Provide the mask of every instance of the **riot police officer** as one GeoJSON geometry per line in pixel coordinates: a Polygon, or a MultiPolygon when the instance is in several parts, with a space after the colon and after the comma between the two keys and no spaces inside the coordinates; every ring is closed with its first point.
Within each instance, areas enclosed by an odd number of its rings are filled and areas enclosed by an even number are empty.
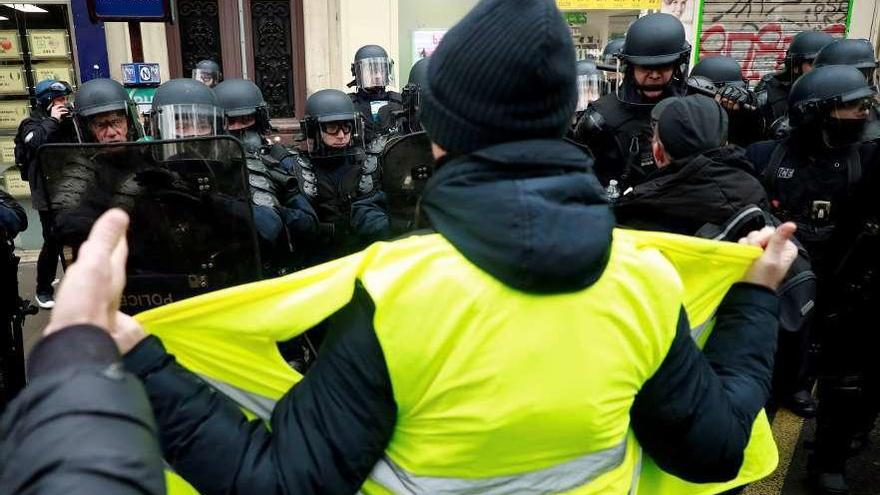
{"type": "Polygon", "coordinates": [[[599,99],[601,95],[601,87],[602,77],[600,72],[597,67],[596,63],[590,60],[579,60],[576,67],[577,73],[578,97],[578,103],[576,109],[576,115],[578,119],[591,103],[599,99]]]}
{"type": "MultiPolygon", "coordinates": [[[[410,70],[408,81],[401,94],[403,110],[401,114],[400,123],[398,127],[401,134],[408,134],[418,132],[422,130],[418,117],[420,105],[421,89],[427,77],[427,72],[429,57],[425,57],[416,62],[410,70]]],[[[384,121],[388,118],[384,115],[395,112],[395,105],[387,105],[380,110],[380,121],[384,121]]]]}
{"type": "MultiPolygon", "coordinates": [[[[730,143],[745,147],[762,139],[763,133],[763,120],[755,108],[756,98],[754,93],[749,90],[748,83],[743,76],[741,67],[738,61],[730,57],[724,56],[709,56],[702,59],[691,69],[690,78],[702,78],[712,83],[716,93],[716,98],[728,112],[729,118],[729,139],[730,143]]],[[[693,86],[689,84],[689,91],[693,86]]]]}
{"type": "Polygon", "coordinates": [[[254,221],[261,243],[265,271],[280,275],[296,267],[291,253],[295,246],[295,235],[303,223],[314,226],[318,218],[309,203],[301,198],[295,179],[288,171],[295,157],[294,153],[278,143],[274,143],[267,138],[272,129],[268,106],[261,91],[253,82],[243,79],[227,79],[214,89],[220,104],[225,110],[228,132],[242,142],[246,154],[248,179],[253,207],[254,221]]]}
{"type": "Polygon", "coordinates": [[[576,139],[590,148],[596,159],[595,173],[604,185],[614,178],[623,189],[639,183],[656,168],[651,148],[652,134],[650,112],[655,104],[666,97],[683,95],[691,48],[686,40],[684,27],[678,19],[668,14],[656,13],[641,18],[634,22],[627,33],[625,42],[619,57],[624,75],[623,81],[615,94],[604,96],[589,106],[579,121],[575,133],[576,139]]]}
{"type": "MultiPolygon", "coordinates": [[[[619,61],[618,56],[624,46],[625,38],[620,37],[609,40],[598,60],[602,64],[607,68],[616,67],[619,61]]],[[[620,74],[616,71],[606,70],[603,75],[602,90],[602,95],[610,94],[616,92],[617,86],[620,81],[620,74]]]]}
{"type": "MultiPolygon", "coordinates": [[[[828,66],[814,69],[797,80],[792,86],[788,101],[791,135],[784,139],[756,143],[748,148],[747,155],[761,175],[771,203],[772,213],[780,219],[798,223],[798,237],[810,255],[813,269],[818,277],[817,316],[813,328],[815,337],[827,344],[833,344],[844,324],[840,317],[842,305],[847,298],[839,277],[839,263],[844,257],[846,248],[856,240],[839,226],[858,213],[853,206],[853,193],[861,182],[865,170],[873,166],[878,157],[876,145],[864,142],[864,133],[877,93],[856,68],[845,66],[828,66]]],[[[802,415],[809,416],[815,414],[816,406],[809,393],[810,382],[804,356],[805,350],[814,338],[805,333],[788,337],[800,340],[802,352],[797,356],[790,356],[790,379],[775,384],[777,395],[785,406],[802,415]]],[[[829,461],[819,470],[840,468],[829,461]]]]}
{"type": "Polygon", "coordinates": [[[192,71],[192,79],[200,81],[210,88],[213,88],[223,81],[220,65],[212,60],[203,60],[198,62],[192,71]]]}
{"type": "Polygon", "coordinates": [[[144,134],[137,108],[122,85],[111,79],[100,78],[91,80],[83,84],[76,95],[77,105],[74,111],[74,117],[82,134],[82,142],[93,143],[134,142],[143,138],[144,134]]]}
{"type": "Polygon", "coordinates": [[[818,52],[812,67],[820,67],[828,65],[849,65],[859,69],[870,83],[876,84],[876,72],[878,63],[873,46],[868,39],[853,39],[838,39],[824,47],[818,52]]]}
{"type": "Polygon", "coordinates": [[[22,334],[22,326],[25,314],[29,312],[30,303],[22,301],[19,296],[17,271],[19,259],[15,254],[13,240],[18,234],[27,228],[27,216],[23,207],[7,192],[0,190],[0,289],[0,352],[0,412],[6,405],[25,385],[25,365],[22,334]]]}
{"type": "Polygon", "coordinates": [[[387,118],[383,120],[379,110],[386,106],[391,106],[394,111],[402,110],[402,99],[399,93],[386,90],[387,86],[392,85],[394,80],[394,62],[388,55],[383,47],[376,45],[367,45],[360,48],[356,53],[351,68],[351,72],[355,79],[349,86],[356,86],[357,91],[350,94],[351,100],[364,118],[364,137],[369,153],[380,153],[386,140],[387,135],[395,133],[395,120],[387,118]]]}
{"type": "MultiPolygon", "coordinates": [[[[124,164],[140,160],[131,155],[136,152],[124,147],[97,149],[91,156],[75,155],[68,157],[58,175],[51,183],[49,201],[52,211],[61,211],[55,217],[55,232],[60,243],[65,246],[79,245],[86,237],[93,223],[102,212],[113,204],[132,206],[135,200],[134,187],[118,187],[127,175],[124,164]],[[102,195],[106,191],[114,191],[110,198],[102,195]]],[[[73,116],[81,135],[81,142],[103,144],[133,142],[143,139],[144,133],[136,106],[123,86],[113,79],[92,79],[83,84],[77,93],[77,104],[73,116]]]]}
{"type": "Polygon", "coordinates": [[[827,33],[819,31],[806,31],[797,34],[792,40],[786,52],[784,64],[782,71],[765,75],[755,88],[758,95],[759,108],[767,125],[767,135],[772,138],[783,137],[788,131],[788,125],[785,118],[788,112],[788,97],[792,84],[800,77],[811,70],[813,62],[820,50],[835,39],[827,33]]]}
{"type": "Polygon", "coordinates": [[[72,94],[72,89],[68,83],[48,78],[36,84],[36,105],[31,115],[20,123],[15,140],[15,158],[22,170],[22,179],[26,179],[30,184],[33,206],[39,213],[43,237],[43,242],[37,266],[36,301],[41,308],[50,309],[54,306],[54,290],[52,285],[61,253],[60,248],[53,234],[53,222],[43,184],[39,177],[39,167],[37,151],[43,144],[69,142],[74,142],[77,138],[71,115],[71,106],[67,98],[72,94]]]}
{"type": "Polygon", "coordinates": [[[327,88],[308,97],[303,125],[309,152],[297,156],[293,168],[301,192],[314,208],[320,222],[313,231],[313,264],[353,252],[374,241],[388,236],[389,222],[384,196],[379,187],[381,182],[377,163],[365,157],[362,118],[347,94],[327,88]]]}

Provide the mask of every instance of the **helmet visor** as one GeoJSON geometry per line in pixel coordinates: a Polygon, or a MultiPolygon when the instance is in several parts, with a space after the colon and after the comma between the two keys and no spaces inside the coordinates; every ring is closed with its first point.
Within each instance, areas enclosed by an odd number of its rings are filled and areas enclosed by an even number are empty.
{"type": "Polygon", "coordinates": [[[356,80],[359,87],[364,88],[386,87],[394,84],[393,63],[390,59],[381,57],[361,59],[355,62],[354,67],[356,80]]]}
{"type": "Polygon", "coordinates": [[[194,137],[213,136],[222,134],[222,111],[216,107],[210,105],[188,104],[179,104],[159,107],[153,116],[154,122],[153,131],[157,138],[164,139],[177,139],[194,137]]]}
{"type": "Polygon", "coordinates": [[[590,103],[597,100],[601,96],[600,85],[600,78],[599,74],[587,74],[577,76],[578,99],[577,110],[579,112],[585,110],[590,103]]]}
{"type": "Polygon", "coordinates": [[[216,86],[219,82],[219,74],[215,72],[197,68],[192,70],[192,78],[201,82],[210,87],[216,86]]]}

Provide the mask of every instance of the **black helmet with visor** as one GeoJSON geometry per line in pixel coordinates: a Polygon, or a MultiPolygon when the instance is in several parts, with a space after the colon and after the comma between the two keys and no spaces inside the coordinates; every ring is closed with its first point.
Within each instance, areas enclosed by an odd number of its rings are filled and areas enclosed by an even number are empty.
{"type": "Polygon", "coordinates": [[[357,87],[363,89],[384,88],[394,84],[394,62],[388,55],[385,49],[377,45],[366,45],[357,51],[351,68],[352,74],[355,78],[355,83],[357,87]]]}
{"type": "Polygon", "coordinates": [[[115,80],[103,78],[89,80],[82,85],[77,92],[77,104],[74,111],[74,116],[82,133],[82,137],[85,142],[100,142],[98,135],[108,127],[121,130],[126,129],[125,141],[134,142],[144,137],[144,133],[137,107],[123,86],[115,80]]]}
{"type": "Polygon", "coordinates": [[[362,118],[348,95],[335,89],[324,89],[313,94],[307,99],[303,127],[304,133],[308,142],[310,156],[314,158],[324,158],[346,156],[353,156],[362,157],[364,153],[363,123],[362,118]],[[325,133],[329,139],[340,134],[349,135],[346,145],[334,146],[325,142],[325,133]]]}
{"type": "Polygon", "coordinates": [[[162,140],[221,135],[225,133],[225,114],[213,90],[204,84],[192,79],[174,79],[163,84],[157,89],[152,102],[151,118],[151,131],[154,138],[162,140]]]}

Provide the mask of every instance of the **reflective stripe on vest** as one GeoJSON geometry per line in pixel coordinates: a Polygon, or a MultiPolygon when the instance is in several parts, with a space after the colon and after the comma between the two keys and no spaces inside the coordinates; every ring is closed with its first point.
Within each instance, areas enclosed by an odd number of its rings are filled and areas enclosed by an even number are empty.
{"type": "Polygon", "coordinates": [[[463,494],[508,495],[527,493],[560,493],[585,485],[601,475],[621,466],[626,454],[627,441],[625,440],[618,445],[609,449],[589,454],[565,463],[548,468],[516,475],[488,478],[479,478],[471,479],[421,476],[408,472],[386,456],[375,467],[369,477],[391,493],[400,494],[463,494]]]}

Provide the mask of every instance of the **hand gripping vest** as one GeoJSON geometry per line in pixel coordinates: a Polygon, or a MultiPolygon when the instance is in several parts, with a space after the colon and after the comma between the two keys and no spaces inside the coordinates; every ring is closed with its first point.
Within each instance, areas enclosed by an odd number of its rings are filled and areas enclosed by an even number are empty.
{"type": "MultiPolygon", "coordinates": [[[[680,307],[683,303],[693,327],[693,337],[702,345],[710,335],[713,313],[729,288],[761,252],[756,248],[665,234],[616,230],[609,264],[597,284],[569,294],[533,295],[510,289],[470,263],[440,235],[417,236],[392,243],[378,243],[359,253],[286,277],[229,289],[153,310],[138,317],[148,330],[160,337],[181,364],[195,372],[254,415],[267,420],[276,401],[302,378],[281,359],[275,345],[313,327],[348,303],[359,281],[376,304],[374,327],[388,365],[398,411],[395,435],[363,487],[363,493],[474,493],[489,494],[544,493],[671,495],[716,494],[764,477],[776,469],[777,453],[765,414],[757,419],[738,479],[725,484],[690,484],[663,472],[641,452],[629,428],[629,411],[636,393],[661,364],[674,336],[680,307]]],[[[172,478],[169,493],[190,493],[179,478],[172,478]]]]}

